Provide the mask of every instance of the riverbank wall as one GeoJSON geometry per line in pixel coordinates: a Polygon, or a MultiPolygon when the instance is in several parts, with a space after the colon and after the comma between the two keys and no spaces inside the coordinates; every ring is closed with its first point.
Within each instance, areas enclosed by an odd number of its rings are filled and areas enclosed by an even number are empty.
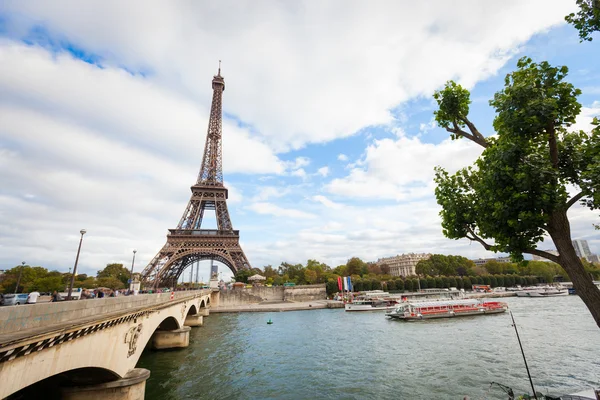
{"type": "Polygon", "coordinates": [[[234,305],[214,307],[211,307],[210,314],[219,313],[259,312],[277,312],[290,311],[313,310],[321,309],[344,308],[343,302],[331,300],[315,300],[317,301],[295,302],[267,303],[261,303],[234,305]]]}
{"type": "Polygon", "coordinates": [[[307,302],[327,299],[326,291],[326,287],[323,283],[318,285],[303,285],[290,287],[278,286],[271,287],[263,286],[254,286],[250,288],[237,288],[230,290],[224,290],[220,291],[219,307],[224,307],[239,306],[251,304],[272,303],[299,302],[307,302]]]}

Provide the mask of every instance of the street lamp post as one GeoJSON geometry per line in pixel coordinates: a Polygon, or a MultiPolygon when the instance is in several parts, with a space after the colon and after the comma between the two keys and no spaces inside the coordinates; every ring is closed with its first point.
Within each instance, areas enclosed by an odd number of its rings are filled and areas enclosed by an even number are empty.
{"type": "Polygon", "coordinates": [[[130,284],[130,290],[133,290],[133,272],[134,268],[135,256],[137,251],[135,248],[133,251],[133,256],[131,269],[130,284]]]}
{"type": "Polygon", "coordinates": [[[71,278],[67,297],[67,300],[71,300],[72,296],[72,291],[74,284],[74,279],[76,274],[78,262],[79,257],[82,243],[83,237],[86,232],[86,230],[81,228],[80,233],[81,235],[77,253],[72,276],[71,274],[71,278]]]}
{"type": "Polygon", "coordinates": [[[25,261],[22,261],[22,265],[20,269],[18,278],[15,289],[14,293],[16,294],[17,293],[20,282],[22,275],[23,270],[25,263],[25,261]]]}

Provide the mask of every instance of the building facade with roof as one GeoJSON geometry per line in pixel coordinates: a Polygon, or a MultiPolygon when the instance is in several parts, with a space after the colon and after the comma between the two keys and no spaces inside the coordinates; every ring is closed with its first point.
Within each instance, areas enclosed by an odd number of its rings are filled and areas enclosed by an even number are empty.
{"type": "Polygon", "coordinates": [[[592,253],[589,247],[587,240],[573,240],[572,243],[575,249],[576,254],[580,258],[584,258],[590,262],[596,262],[599,258],[592,253]]]}
{"type": "Polygon", "coordinates": [[[482,266],[488,262],[490,261],[494,261],[502,263],[507,263],[511,262],[511,258],[509,257],[498,257],[494,258],[488,258],[482,259],[484,258],[474,259],[470,260],[473,261],[476,266],[482,266]]]}
{"type": "Polygon", "coordinates": [[[383,265],[387,265],[390,270],[390,275],[406,277],[407,276],[416,275],[415,268],[417,263],[422,260],[429,259],[432,255],[428,253],[409,253],[391,257],[379,258],[376,263],[380,267],[383,265]]]}

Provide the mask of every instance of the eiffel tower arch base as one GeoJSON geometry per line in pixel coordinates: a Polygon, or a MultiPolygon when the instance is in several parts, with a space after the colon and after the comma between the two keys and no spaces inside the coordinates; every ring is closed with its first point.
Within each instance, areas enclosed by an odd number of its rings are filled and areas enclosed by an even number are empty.
{"type": "Polygon", "coordinates": [[[152,268],[158,271],[156,276],[146,281],[147,286],[170,286],[179,279],[186,267],[198,261],[207,260],[213,260],[223,263],[235,274],[241,269],[251,268],[244,253],[239,244],[239,237],[235,235],[236,231],[224,232],[213,230],[199,230],[190,232],[198,234],[177,235],[177,230],[172,230],[172,234],[168,235],[167,242],[151,263],[152,268]]]}

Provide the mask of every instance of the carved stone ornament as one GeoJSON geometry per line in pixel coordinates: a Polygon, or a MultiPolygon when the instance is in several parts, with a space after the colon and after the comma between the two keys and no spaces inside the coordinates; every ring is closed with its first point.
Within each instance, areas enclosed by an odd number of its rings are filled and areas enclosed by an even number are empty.
{"type": "Polygon", "coordinates": [[[137,347],[137,341],[140,335],[142,328],[142,324],[131,327],[126,334],[124,342],[128,344],[128,358],[134,354],[135,354],[137,347]]]}

